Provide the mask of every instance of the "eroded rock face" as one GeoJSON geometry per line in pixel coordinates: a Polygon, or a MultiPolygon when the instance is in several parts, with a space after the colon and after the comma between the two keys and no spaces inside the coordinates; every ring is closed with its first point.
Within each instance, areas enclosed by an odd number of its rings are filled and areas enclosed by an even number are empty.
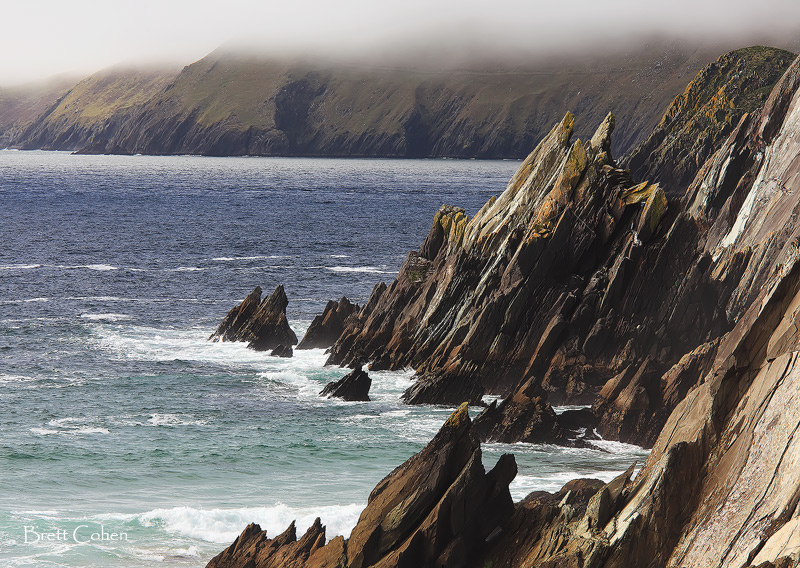
{"type": "Polygon", "coordinates": [[[623,159],[622,165],[630,168],[634,177],[659,182],[671,197],[679,199],[704,163],[717,149],[735,127],[744,114],[760,110],[772,88],[795,58],[795,54],[771,47],[755,46],[724,54],[703,69],[670,105],[653,132],[623,159]]]}
{"type": "Polygon", "coordinates": [[[369,391],[372,381],[366,372],[365,373],[360,366],[337,381],[333,381],[326,385],[319,395],[330,398],[340,398],[346,401],[369,401],[369,391]]]}
{"type": "Polygon", "coordinates": [[[328,302],[322,314],[315,317],[297,348],[298,349],[327,348],[334,344],[341,334],[345,327],[345,321],[352,315],[359,311],[359,306],[350,302],[346,297],[342,297],[338,302],[332,300],[328,302]]]}
{"type": "MultiPolygon", "coordinates": [[[[292,534],[269,541],[251,526],[220,557],[241,562],[212,566],[273,566],[279,557],[288,566],[485,566],[513,568],[525,566],[590,568],[779,567],[800,566],[800,476],[800,225],[794,221],[800,208],[800,106],[800,59],[796,60],[772,92],[762,112],[745,117],[714,157],[704,166],[685,198],[686,212],[673,218],[671,231],[677,227],[707,227],[697,234],[701,249],[685,261],[692,271],[683,274],[685,287],[706,290],[699,296],[737,319],[728,331],[686,350],[664,374],[654,371],[660,353],[649,351],[642,360],[628,356],[637,347],[629,341],[617,355],[626,362],[603,388],[604,413],[618,413],[620,424],[642,420],[644,410],[657,394],[662,404],[677,400],[642,470],[634,477],[634,466],[608,484],[591,480],[573,480],[556,494],[536,492],[509,509],[506,488],[514,472],[512,458],[503,457],[488,475],[475,464],[480,451],[463,406],[450,418],[432,443],[377,485],[350,541],[335,541],[304,556],[320,529],[311,530],[302,547],[292,534]],[[310,561],[319,553],[329,564],[310,561]]],[[[584,340],[600,355],[612,338],[605,337],[622,311],[616,303],[614,311],[586,326],[594,330],[584,340]]],[[[548,386],[531,377],[515,394],[527,393],[530,403],[520,400],[523,411],[533,405],[549,415],[539,396],[548,386]]],[[[664,315],[683,309],[700,326],[704,312],[676,295],[664,315]]]]}
{"type": "MultiPolygon", "coordinates": [[[[681,398],[665,424],[642,471],[631,481],[625,481],[617,498],[609,486],[607,498],[601,490],[592,497],[581,522],[569,521],[567,513],[552,510],[553,498],[535,507],[528,520],[514,525],[531,531],[524,547],[514,546],[519,540],[510,533],[481,559],[496,566],[585,566],[615,568],[631,566],[671,567],[698,566],[718,567],[797,566],[800,562],[800,543],[797,539],[800,453],[800,366],[800,249],[800,228],[790,221],[800,205],[800,176],[794,176],[800,154],[800,142],[794,140],[800,121],[800,59],[785,74],[760,114],[746,117],[694,183],[688,200],[695,215],[706,218],[716,209],[727,213],[716,217],[704,246],[713,251],[711,273],[730,269],[731,265],[744,266],[743,281],[760,283],[727,296],[729,309],[742,303],[746,305],[732,330],[716,341],[698,346],[661,378],[664,397],[681,398]],[[701,373],[709,371],[681,397],[688,383],[681,375],[701,373]],[[585,514],[595,511],[590,524],[585,514]]],[[[629,385],[643,385],[648,381],[637,379],[638,369],[627,378],[618,380],[614,386],[622,394],[629,385]]]]}
{"type": "Polygon", "coordinates": [[[343,568],[440,566],[453,568],[472,566],[475,555],[483,552],[496,537],[515,510],[508,488],[517,471],[514,457],[508,454],[501,457],[495,467],[487,473],[482,466],[480,445],[473,433],[466,403],[454,412],[429,444],[382,480],[370,494],[368,502],[348,540],[338,537],[325,545],[324,529],[318,521],[297,541],[293,523],[282,535],[270,540],[257,525],[250,525],[231,545],[208,564],[209,568],[259,568],[285,566],[313,568],[338,566],[343,568]]]}
{"type": "MultiPolygon", "coordinates": [[[[777,243],[786,242],[779,225],[793,226],[788,209],[771,213],[770,231],[737,240],[731,228],[747,195],[737,181],[756,164],[770,159],[754,146],[754,116],[746,115],[731,133],[731,142],[704,166],[683,197],[645,180],[635,180],[608,154],[615,121],[610,114],[587,142],[571,140],[573,117],[568,114],[524,161],[501,196],[492,199],[470,220],[458,208],[442,206],[420,251],[410,252],[394,283],[351,319],[330,353],[329,364],[369,362],[372,369],[416,368],[419,380],[402,397],[407,403],[452,404],[467,400],[475,404],[488,392],[510,401],[494,410],[499,427],[482,429],[508,441],[511,432],[525,433],[531,420],[544,420],[544,404],[592,404],[603,436],[651,447],[672,409],[708,368],[714,350],[691,355],[701,345],[713,346],[734,326],[771,274],[777,243]],[[683,373],[673,367],[688,356],[683,373]]],[[[699,97],[697,85],[716,85],[731,73],[706,72],[673,104],[685,110],[687,101],[699,97]]],[[[775,115],[787,112],[774,100],[762,131],[774,129],[775,115]]],[[[769,199],[773,191],[763,183],[757,200],[769,199]]],[[[711,154],[724,142],[717,135],[707,145],[711,154]]],[[[740,69],[740,58],[730,56],[732,69],[740,69]]],[[[742,89],[751,73],[734,80],[742,89]]],[[[783,53],[767,50],[768,58],[783,57],[783,53]]],[[[756,89],[762,78],[746,88],[756,89]]],[[[735,85],[721,90],[733,94],[735,85]]]]}
{"type": "Polygon", "coordinates": [[[248,347],[258,351],[274,350],[280,346],[287,347],[297,344],[297,337],[290,327],[286,315],[286,308],[288,301],[283,286],[279,285],[271,295],[261,300],[262,289],[257,286],[245,299],[242,303],[232,309],[225,317],[217,329],[208,339],[214,341],[241,341],[248,342],[248,347]]]}

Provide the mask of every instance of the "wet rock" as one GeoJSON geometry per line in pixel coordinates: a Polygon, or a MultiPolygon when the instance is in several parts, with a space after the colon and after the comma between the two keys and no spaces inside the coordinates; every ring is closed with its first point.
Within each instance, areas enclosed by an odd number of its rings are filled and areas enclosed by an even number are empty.
{"type": "Polygon", "coordinates": [[[290,346],[297,344],[297,337],[289,326],[286,316],[286,308],[288,301],[283,286],[279,285],[271,295],[261,300],[262,289],[257,286],[245,299],[242,303],[232,309],[225,317],[217,329],[208,339],[215,341],[243,341],[248,342],[248,347],[258,351],[265,351],[272,350],[281,345],[290,346]]]}
{"type": "Polygon", "coordinates": [[[368,394],[372,381],[368,374],[359,366],[354,370],[337,381],[333,381],[326,385],[319,395],[330,398],[340,398],[346,401],[369,401],[370,399],[368,394]]]}
{"type": "Polygon", "coordinates": [[[424,375],[417,378],[415,384],[405,391],[401,397],[402,401],[408,404],[426,404],[457,405],[467,401],[470,405],[481,405],[484,390],[478,381],[472,380],[464,380],[460,377],[447,375],[424,375]]]}
{"type": "Polygon", "coordinates": [[[498,405],[494,401],[475,419],[475,428],[482,441],[505,442],[514,442],[521,441],[531,443],[540,443],[570,445],[570,438],[578,437],[562,427],[555,413],[550,405],[540,397],[529,398],[519,391],[513,396],[504,400],[498,405]]]}
{"type": "Polygon", "coordinates": [[[271,356],[286,358],[291,358],[293,355],[293,351],[291,346],[281,344],[274,348],[270,353],[271,356]]]}
{"type": "Polygon", "coordinates": [[[322,314],[315,317],[303,338],[298,345],[296,349],[327,348],[334,344],[344,329],[346,320],[351,316],[359,311],[359,306],[351,303],[346,297],[342,297],[338,302],[332,300],[328,302],[322,314]]]}

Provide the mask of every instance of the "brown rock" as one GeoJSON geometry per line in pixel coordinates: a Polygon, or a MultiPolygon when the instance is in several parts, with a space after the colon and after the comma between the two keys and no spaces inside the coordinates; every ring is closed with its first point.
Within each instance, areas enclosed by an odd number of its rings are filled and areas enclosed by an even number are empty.
{"type": "Polygon", "coordinates": [[[270,541],[257,525],[250,525],[231,545],[208,564],[208,568],[337,567],[345,568],[434,566],[459,567],[471,566],[473,559],[494,541],[515,509],[508,488],[517,471],[513,455],[503,455],[487,474],[482,466],[480,445],[471,430],[466,403],[449,417],[439,432],[423,450],[405,462],[380,482],[370,494],[368,502],[348,540],[339,537],[324,545],[324,529],[318,519],[301,540],[296,540],[293,523],[284,534],[270,541]]]}
{"type": "Polygon", "coordinates": [[[261,300],[262,289],[258,286],[245,299],[241,304],[233,308],[225,317],[215,332],[208,338],[213,341],[245,341],[249,343],[248,347],[258,351],[272,350],[281,345],[290,346],[297,344],[297,337],[289,326],[286,316],[286,307],[288,303],[283,286],[279,285],[270,297],[261,300]]]}
{"type": "Polygon", "coordinates": [[[369,401],[370,399],[368,394],[372,381],[366,372],[359,366],[354,370],[337,381],[333,381],[326,385],[319,395],[330,398],[340,398],[346,401],[369,401]]]}
{"type": "Polygon", "coordinates": [[[334,344],[344,329],[346,320],[351,316],[359,311],[359,306],[351,303],[346,297],[342,297],[338,302],[332,300],[328,302],[322,314],[315,317],[296,349],[327,348],[334,344]]]}

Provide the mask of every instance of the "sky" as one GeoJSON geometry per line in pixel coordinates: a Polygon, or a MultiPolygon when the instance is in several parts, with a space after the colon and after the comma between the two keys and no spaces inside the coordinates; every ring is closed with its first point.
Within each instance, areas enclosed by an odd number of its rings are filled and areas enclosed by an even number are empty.
{"type": "Polygon", "coordinates": [[[678,0],[652,2],[645,0],[527,0],[261,0],[0,0],[0,85],[18,84],[64,73],[82,76],[115,64],[146,63],[187,65],[223,45],[234,49],[246,45],[274,54],[308,54],[360,59],[369,56],[378,59],[407,51],[421,58],[446,53],[455,57],[488,52],[527,53],[566,50],[601,50],[622,41],[632,42],[662,35],[693,40],[742,37],[743,42],[766,35],[800,37],[800,0],[678,0]]]}

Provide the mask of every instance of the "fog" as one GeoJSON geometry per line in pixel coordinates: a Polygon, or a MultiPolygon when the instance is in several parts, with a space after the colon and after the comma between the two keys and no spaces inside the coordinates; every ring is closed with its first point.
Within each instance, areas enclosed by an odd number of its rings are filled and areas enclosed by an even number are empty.
{"type": "Polygon", "coordinates": [[[3,47],[0,51],[0,85],[13,85],[62,73],[87,74],[117,63],[188,64],[218,48],[255,50],[277,56],[300,56],[386,64],[463,65],[475,61],[546,56],[556,53],[595,54],[610,50],[631,48],[646,41],[722,42],[737,46],[761,42],[791,48],[800,44],[800,3],[795,0],[677,0],[659,5],[639,0],[622,0],[553,2],[508,0],[483,1],[463,0],[349,0],[327,1],[183,0],[98,1],[94,0],[43,0],[36,2],[4,2],[0,35],[3,47]]]}

